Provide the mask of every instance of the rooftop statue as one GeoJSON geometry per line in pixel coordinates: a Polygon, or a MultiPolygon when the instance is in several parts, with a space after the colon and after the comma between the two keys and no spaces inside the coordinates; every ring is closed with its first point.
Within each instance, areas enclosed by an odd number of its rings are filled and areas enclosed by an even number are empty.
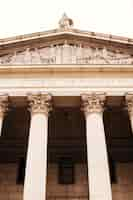
{"type": "Polygon", "coordinates": [[[66,13],[64,13],[59,21],[59,28],[67,30],[67,29],[71,29],[72,28],[74,23],[73,24],[73,20],[66,15],[66,13]]]}

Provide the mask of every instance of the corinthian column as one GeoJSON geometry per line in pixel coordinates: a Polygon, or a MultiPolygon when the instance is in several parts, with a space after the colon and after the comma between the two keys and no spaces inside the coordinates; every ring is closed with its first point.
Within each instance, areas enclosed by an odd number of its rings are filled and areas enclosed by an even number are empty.
{"type": "Polygon", "coordinates": [[[39,94],[37,95],[30,95],[29,94],[28,99],[30,103],[31,119],[31,124],[29,138],[28,151],[27,156],[26,171],[24,189],[24,200],[45,200],[46,198],[46,188],[47,168],[47,148],[48,128],[48,114],[51,108],[50,105],[51,97],[52,96],[43,94],[39,94]]]}
{"type": "Polygon", "coordinates": [[[133,94],[127,94],[126,97],[126,102],[128,110],[130,120],[131,124],[132,131],[133,133],[133,94]]]}
{"type": "Polygon", "coordinates": [[[110,180],[108,163],[106,146],[103,119],[103,107],[105,98],[105,94],[98,95],[94,94],[88,95],[90,94],[84,94],[81,96],[82,104],[82,108],[84,112],[86,121],[86,127],[87,145],[87,149],[88,169],[88,173],[89,193],[89,199],[92,200],[111,200],[112,196],[110,180]]]}
{"type": "Polygon", "coordinates": [[[0,135],[1,137],[2,130],[3,120],[6,112],[8,108],[8,95],[4,94],[6,95],[0,95],[0,135]]]}

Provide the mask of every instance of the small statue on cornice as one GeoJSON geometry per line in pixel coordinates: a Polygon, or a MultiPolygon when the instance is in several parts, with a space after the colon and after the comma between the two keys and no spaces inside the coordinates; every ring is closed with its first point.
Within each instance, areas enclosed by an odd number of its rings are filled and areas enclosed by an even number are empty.
{"type": "Polygon", "coordinates": [[[73,20],[66,15],[66,14],[65,12],[59,22],[59,28],[64,30],[68,30],[72,28],[74,23],[73,24],[73,20]]]}

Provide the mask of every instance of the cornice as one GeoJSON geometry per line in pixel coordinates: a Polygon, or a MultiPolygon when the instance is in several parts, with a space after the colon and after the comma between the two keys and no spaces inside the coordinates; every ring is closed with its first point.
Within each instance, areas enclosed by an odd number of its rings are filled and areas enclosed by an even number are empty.
{"type": "Polygon", "coordinates": [[[72,44],[76,46],[80,46],[82,45],[84,47],[88,46],[94,48],[103,48],[106,46],[107,49],[112,51],[113,52],[120,52],[128,54],[132,56],[133,54],[133,39],[124,37],[110,35],[92,32],[84,31],[72,28],[71,30],[54,29],[50,31],[47,31],[29,34],[13,37],[2,39],[0,39],[0,57],[5,55],[12,54],[15,52],[22,52],[26,50],[27,48],[32,49],[41,48],[59,45],[64,44],[66,40],[68,44],[72,44]]]}
{"type": "Polygon", "coordinates": [[[106,34],[98,33],[94,32],[84,31],[76,29],[64,30],[57,29],[53,29],[53,30],[28,34],[18,36],[2,39],[0,39],[0,48],[1,52],[0,55],[7,54],[13,49],[18,47],[19,46],[20,51],[27,46],[27,45],[33,47],[35,44],[35,46],[44,42],[44,44],[48,45],[56,43],[59,44],[63,37],[64,37],[64,39],[74,40],[75,40],[77,44],[79,40],[80,43],[90,43],[90,41],[94,43],[104,44],[107,46],[111,46],[119,49],[119,47],[122,51],[127,50],[132,53],[133,45],[133,39],[124,37],[117,36],[106,34]],[[50,43],[49,41],[50,39],[50,43]]]}
{"type": "Polygon", "coordinates": [[[63,73],[67,72],[68,73],[77,72],[81,73],[92,72],[107,72],[121,73],[125,72],[130,73],[128,72],[133,72],[133,65],[108,65],[104,64],[98,65],[78,65],[74,64],[70,65],[64,64],[63,65],[59,64],[60,65],[56,64],[55,65],[49,64],[51,65],[0,65],[0,73],[8,73],[12,74],[17,73],[54,73],[62,72],[63,73]]]}
{"type": "Polygon", "coordinates": [[[64,34],[77,36],[93,38],[97,39],[108,40],[114,42],[118,42],[128,44],[133,44],[133,38],[130,38],[121,36],[117,36],[110,34],[96,33],[98,32],[86,31],[77,29],[63,30],[58,29],[54,29],[52,30],[46,31],[33,33],[29,34],[27,34],[16,36],[11,37],[7,38],[0,39],[0,45],[3,45],[13,43],[24,41],[37,39],[40,38],[55,36],[63,35],[64,34]]]}

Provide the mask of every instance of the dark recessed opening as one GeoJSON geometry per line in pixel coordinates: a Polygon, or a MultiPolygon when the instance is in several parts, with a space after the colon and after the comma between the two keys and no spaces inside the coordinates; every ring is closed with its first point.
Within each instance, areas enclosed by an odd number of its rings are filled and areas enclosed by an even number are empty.
{"type": "Polygon", "coordinates": [[[72,159],[73,158],[65,157],[64,158],[60,158],[59,160],[58,171],[58,180],[59,184],[74,184],[74,163],[72,159]]]}
{"type": "Polygon", "coordinates": [[[21,157],[18,163],[17,177],[16,183],[19,184],[24,184],[25,173],[26,161],[24,157],[22,159],[21,157]]]}
{"type": "Polygon", "coordinates": [[[109,166],[110,178],[111,184],[116,184],[117,182],[116,168],[116,163],[111,157],[110,155],[109,157],[109,166]]]}

